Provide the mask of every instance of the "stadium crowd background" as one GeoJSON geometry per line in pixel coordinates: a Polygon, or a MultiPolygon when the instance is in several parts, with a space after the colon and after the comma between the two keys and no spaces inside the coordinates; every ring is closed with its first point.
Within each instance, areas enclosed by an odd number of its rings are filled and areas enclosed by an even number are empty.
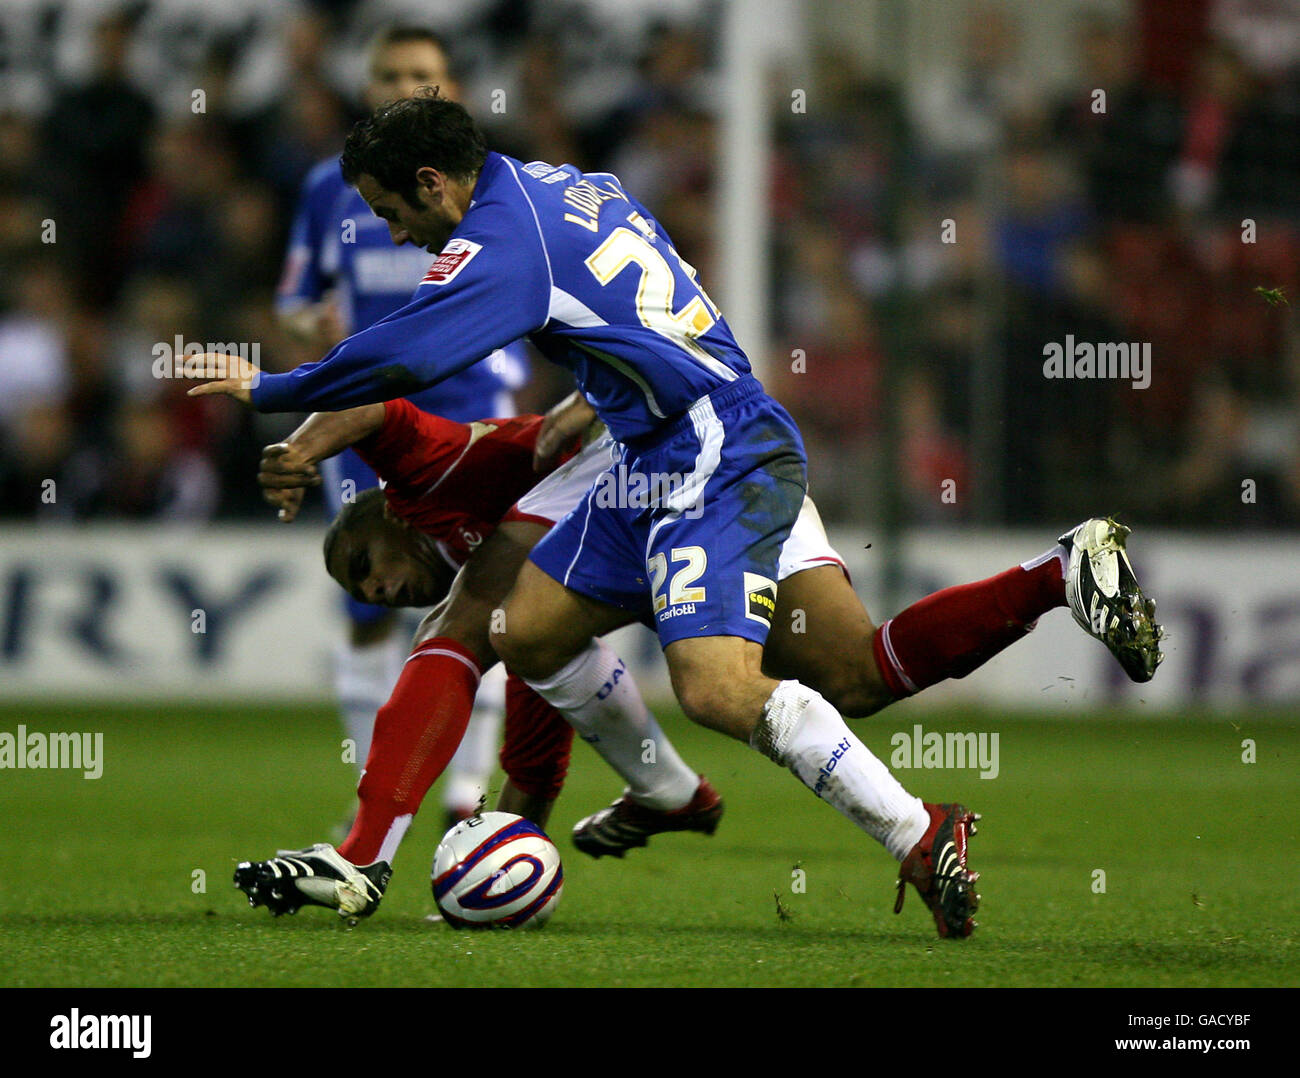
{"type": "MultiPolygon", "coordinates": [[[[827,521],[862,523],[892,490],[905,522],[1059,523],[1115,509],[1152,524],[1269,528],[1300,524],[1300,357],[1293,313],[1255,289],[1300,295],[1300,4],[1205,0],[1057,3],[1070,40],[1066,80],[1030,79],[1018,4],[950,2],[961,47],[914,78],[882,73],[814,24],[804,70],[773,69],[768,84],[774,131],[771,347],[764,380],[798,418],[810,449],[812,483],[827,521]],[[1118,381],[1052,381],[1042,377],[1043,346],[1075,340],[1150,343],[1153,359],[1149,389],[1118,381]],[[792,87],[808,87],[806,108],[793,107],[792,87]]],[[[182,384],[152,377],[154,346],[175,341],[258,343],[262,365],[279,371],[316,358],[278,331],[271,311],[291,210],[308,168],[337,149],[357,113],[366,41],[381,24],[422,22],[446,35],[470,105],[497,150],[614,173],[657,214],[707,286],[717,279],[718,4],[683,0],[346,2],[5,0],[0,16],[0,513],[11,520],[271,518],[252,483],[259,447],[292,429],[287,417],[254,417],[219,399],[187,400],[182,384]]],[[[543,409],[567,389],[563,374],[539,361],[519,405],[543,409]]]]}

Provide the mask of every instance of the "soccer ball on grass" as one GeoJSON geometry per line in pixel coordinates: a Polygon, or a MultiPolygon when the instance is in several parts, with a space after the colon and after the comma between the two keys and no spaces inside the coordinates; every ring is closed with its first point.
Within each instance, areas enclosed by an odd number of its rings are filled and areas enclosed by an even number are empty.
{"type": "Polygon", "coordinates": [[[541,927],[549,920],[559,902],[563,887],[563,871],[557,847],[539,827],[519,816],[494,810],[470,817],[447,832],[437,848],[432,867],[432,891],[439,910],[446,922],[456,928],[495,928],[541,927]]]}

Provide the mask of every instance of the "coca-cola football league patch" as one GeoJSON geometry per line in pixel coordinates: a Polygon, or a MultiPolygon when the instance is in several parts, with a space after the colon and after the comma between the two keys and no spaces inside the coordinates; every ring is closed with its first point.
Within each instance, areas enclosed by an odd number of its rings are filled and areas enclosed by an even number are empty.
{"type": "Polygon", "coordinates": [[[455,238],[450,241],[437,256],[421,283],[445,284],[451,281],[472,259],[482,248],[481,244],[463,238],[455,238]]]}

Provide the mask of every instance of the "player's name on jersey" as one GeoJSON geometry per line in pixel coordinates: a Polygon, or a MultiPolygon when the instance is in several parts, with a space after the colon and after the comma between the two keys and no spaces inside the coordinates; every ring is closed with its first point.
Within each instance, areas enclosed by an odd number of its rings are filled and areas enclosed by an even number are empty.
{"type": "Polygon", "coordinates": [[[652,507],[664,507],[680,511],[685,519],[697,519],[702,515],[704,499],[690,486],[690,478],[679,473],[644,472],[631,470],[624,465],[619,465],[601,474],[594,484],[591,496],[595,507],[642,509],[652,507]]]}
{"type": "Polygon", "coordinates": [[[156,343],[151,350],[153,358],[152,376],[159,379],[186,378],[240,378],[255,386],[260,377],[260,342],[200,342],[186,341],[178,333],[172,342],[163,341],[156,343]]]}
{"type": "Polygon", "coordinates": [[[0,769],[53,769],[82,770],[85,780],[98,779],[103,775],[103,732],[49,732],[29,731],[26,726],[19,724],[16,733],[6,731],[0,732],[0,769]]]}
{"type": "Polygon", "coordinates": [[[577,213],[565,213],[564,218],[566,222],[578,224],[594,233],[599,230],[598,219],[601,205],[606,201],[618,199],[627,202],[626,196],[618,190],[602,188],[586,179],[582,179],[568,188],[563,195],[565,204],[573,208],[577,213]]]}

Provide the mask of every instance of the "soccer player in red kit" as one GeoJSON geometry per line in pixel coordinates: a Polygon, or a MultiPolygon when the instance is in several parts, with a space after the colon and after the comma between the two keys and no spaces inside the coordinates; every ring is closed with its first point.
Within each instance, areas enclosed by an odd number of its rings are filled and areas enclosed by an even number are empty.
{"type": "MultiPolygon", "coordinates": [[[[394,854],[426,792],[446,767],[465,733],[481,673],[496,662],[488,637],[490,622],[528,551],[562,514],[534,515],[513,506],[550,471],[574,458],[582,441],[572,437],[541,472],[534,469],[535,442],[544,420],[537,416],[455,423],[400,401],[311,416],[287,441],[264,451],[262,481],[268,488],[288,473],[295,483],[318,483],[315,464],[349,445],[387,482],[385,487],[364,492],[342,511],[325,536],[325,560],[331,575],[358,600],[390,606],[437,606],[425,619],[391,698],[376,716],[375,733],[358,790],[360,811],[338,851],[325,844],[238,866],[236,882],[254,905],[265,904],[276,913],[296,911],[304,902],[326,905],[352,917],[373,913],[387,883],[394,854]]],[[[597,752],[628,778],[641,828],[621,834],[624,846],[643,845],[647,835],[680,829],[712,834],[722,813],[722,801],[707,780],[686,767],[641,699],[630,673],[618,658],[618,692],[607,694],[606,714],[585,714],[583,730],[597,752]],[[656,744],[655,766],[627,772],[649,739],[656,744]]],[[[497,807],[544,825],[566,774],[573,727],[517,678],[507,680],[506,734],[500,762],[508,777],[497,807]]],[[[304,491],[267,490],[284,521],[294,519],[304,491]]],[[[580,494],[606,462],[590,452],[569,488],[580,494]]]]}
{"type": "MultiPolygon", "coordinates": [[[[341,161],[344,175],[388,225],[394,245],[417,244],[438,257],[410,305],[291,372],[219,379],[190,392],[229,394],[262,412],[342,409],[379,402],[443,381],[523,335],[550,361],[566,369],[622,448],[576,507],[542,537],[518,572],[489,640],[498,655],[567,718],[618,691],[600,636],[640,618],[653,624],[686,717],[766,757],[894,857],[927,903],[943,936],[968,937],[977,901],[964,847],[972,815],[962,805],[931,806],[909,793],[846,725],[843,713],[809,681],[769,675],[766,646],[775,629],[785,546],[807,504],[807,459],[796,423],[764,389],[728,324],[653,213],[609,173],[585,173],[571,165],[521,161],[491,150],[466,109],[432,92],[382,107],[352,130],[341,161]],[[609,486],[658,482],[653,477],[677,477],[676,488],[648,501],[605,497],[609,486]]],[[[857,604],[857,629],[868,636],[849,658],[887,698],[969,670],[1025,631],[1041,612],[1066,603],[1140,681],[1149,679],[1159,662],[1158,631],[1124,552],[1124,529],[1095,519],[1071,531],[1041,556],[988,580],[932,596],[875,629],[857,604]]],[[[799,576],[837,574],[824,564],[799,576]]]]}
{"type": "MultiPolygon", "coordinates": [[[[591,415],[580,399],[553,410],[546,439],[536,442],[543,423],[537,417],[463,425],[434,419],[398,403],[311,417],[286,445],[268,447],[260,479],[284,518],[292,517],[321,456],[360,438],[358,449],[382,475],[396,476],[383,495],[340,514],[326,541],[327,566],[336,581],[365,600],[414,606],[433,601],[444,591],[448,564],[467,565],[456,599],[435,611],[419,634],[413,660],[428,653],[437,662],[400,683],[390,710],[401,696],[443,700],[441,689],[420,680],[460,676],[459,708],[468,709],[473,684],[455,664],[492,660],[486,643],[456,651],[459,640],[485,639],[486,627],[532,543],[586,491],[595,445],[573,460],[574,437],[591,415]],[[510,495],[531,487],[533,444],[540,464],[558,446],[566,466],[511,507],[510,495]],[[448,623],[448,609],[468,610],[448,623]]],[[[944,590],[875,629],[855,595],[809,504],[787,545],[769,658],[774,677],[793,675],[813,685],[847,713],[867,714],[939,680],[963,676],[1031,629],[1038,615],[1066,603],[1066,581],[1081,581],[1080,569],[1108,522],[1090,521],[1071,531],[1047,554],[984,581],[944,590]],[[805,611],[804,633],[790,632],[790,611],[805,611]]],[[[574,842],[587,853],[618,853],[663,830],[713,830],[712,791],[704,779],[657,810],[638,803],[636,763],[610,760],[631,785],[627,796],[576,825],[574,842]]],[[[523,760],[562,781],[563,769],[547,763],[547,753],[567,744],[552,712],[534,696],[515,722],[509,718],[503,760],[523,760]],[[527,733],[534,748],[531,758],[510,743],[527,733]]],[[[346,874],[384,874],[387,862],[371,865],[403,805],[373,796],[389,777],[362,791],[364,818],[341,849],[346,874]]],[[[454,752],[455,722],[439,733],[416,707],[404,743],[385,736],[366,770],[417,775],[415,804],[436,777],[437,766],[409,762],[411,737],[443,739],[454,752]]],[[[914,882],[934,914],[941,935],[963,934],[968,925],[946,923],[938,897],[929,891],[920,856],[904,857],[899,883],[914,882]]],[[[526,815],[531,807],[507,765],[510,778],[500,807],[526,815]]],[[[263,868],[281,861],[241,867],[250,898],[264,899],[263,868]]],[[[934,806],[931,844],[942,838],[943,806],[934,806]]],[[[378,894],[363,895],[363,914],[377,906],[378,894]]],[[[321,904],[343,909],[337,892],[321,904]]],[[[380,726],[390,725],[391,713],[381,712],[380,726]]]]}

